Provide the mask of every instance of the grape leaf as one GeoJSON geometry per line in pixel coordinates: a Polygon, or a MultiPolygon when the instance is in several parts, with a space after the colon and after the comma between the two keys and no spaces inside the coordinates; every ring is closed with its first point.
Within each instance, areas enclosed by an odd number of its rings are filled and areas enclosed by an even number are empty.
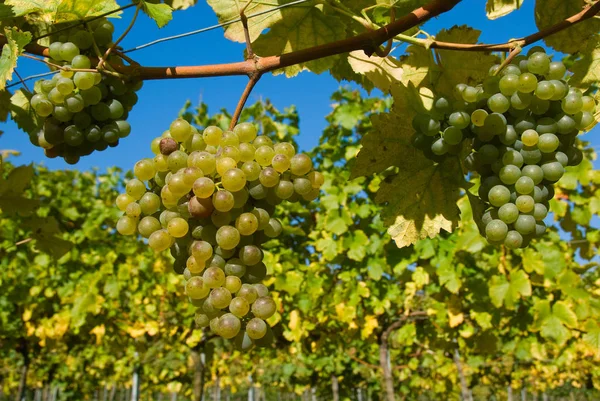
{"type": "Polygon", "coordinates": [[[142,9],[150,18],[154,20],[159,28],[163,27],[172,20],[172,13],[173,9],[167,4],[159,3],[155,4],[143,1],[142,9]]]}
{"type": "Polygon", "coordinates": [[[197,1],[198,0],[165,0],[165,3],[169,5],[175,10],[184,10],[192,6],[196,5],[197,1]]]}
{"type": "MultiPolygon", "coordinates": [[[[597,42],[600,29],[600,20],[593,18],[587,20],[572,26],[562,31],[549,36],[544,39],[545,43],[558,51],[573,54],[588,47],[590,42],[597,42]]],[[[581,11],[586,4],[586,0],[537,0],[535,8],[535,18],[537,26],[540,30],[560,22],[569,17],[581,11]]]]}
{"type": "Polygon", "coordinates": [[[4,90],[6,86],[6,82],[12,79],[13,72],[16,67],[19,55],[23,52],[24,48],[32,39],[31,33],[27,32],[21,32],[15,28],[6,29],[6,27],[4,32],[7,42],[3,47],[0,57],[0,90],[4,90]]]}
{"type": "Polygon", "coordinates": [[[522,297],[530,296],[532,291],[529,276],[522,270],[518,270],[511,273],[509,281],[504,275],[493,276],[489,288],[489,294],[493,304],[497,307],[501,307],[504,303],[508,309],[514,309],[516,302],[522,297]]]}
{"type": "Polygon", "coordinates": [[[594,84],[600,83],[600,41],[594,43],[590,43],[586,49],[581,53],[581,57],[575,62],[571,68],[573,75],[569,81],[570,84],[586,88],[594,84]]]}
{"type": "Polygon", "coordinates": [[[21,89],[18,89],[11,98],[11,104],[10,109],[12,118],[21,129],[31,135],[37,134],[41,128],[43,123],[39,117],[33,110],[30,105],[31,94],[21,89]]]}
{"type": "Polygon", "coordinates": [[[487,0],[486,9],[487,17],[492,20],[502,17],[521,7],[524,1],[525,0],[487,0]]]}
{"type": "MultiPolygon", "coordinates": [[[[13,13],[17,16],[26,16],[29,21],[34,22],[59,23],[87,18],[106,13],[119,8],[115,0],[6,0],[5,3],[13,8],[13,13]]],[[[119,11],[108,15],[111,17],[117,17],[122,13],[119,11]]]]}
{"type": "Polygon", "coordinates": [[[17,195],[21,194],[28,185],[33,177],[34,171],[32,164],[25,166],[25,165],[17,167],[11,170],[8,176],[5,180],[0,181],[0,196],[8,193],[17,194],[17,195]]]}
{"type": "MultiPolygon", "coordinates": [[[[256,54],[263,56],[279,55],[340,40],[346,38],[346,26],[339,18],[325,13],[323,4],[313,7],[288,8],[281,10],[282,20],[272,26],[267,33],[258,37],[253,43],[253,48],[256,54]]],[[[327,70],[333,66],[338,56],[332,56],[287,67],[283,69],[287,77],[293,77],[306,68],[318,74],[327,70]]],[[[278,70],[275,74],[283,72],[278,70]]],[[[286,59],[284,54],[281,59],[286,59]]]]}
{"type": "MultiPolygon", "coordinates": [[[[483,52],[469,52],[450,50],[445,50],[437,49],[440,61],[438,67],[440,74],[434,81],[437,94],[451,97],[453,88],[459,83],[464,83],[470,85],[477,85],[483,82],[488,75],[489,68],[497,61],[497,57],[483,52]]],[[[446,42],[469,44],[477,43],[481,31],[465,26],[455,26],[448,30],[442,30],[436,36],[436,40],[446,42]]]]}

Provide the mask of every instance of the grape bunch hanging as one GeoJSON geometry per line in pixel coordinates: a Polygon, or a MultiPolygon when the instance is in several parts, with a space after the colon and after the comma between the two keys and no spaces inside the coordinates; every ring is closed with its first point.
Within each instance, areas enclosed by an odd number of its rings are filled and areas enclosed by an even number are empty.
{"type": "Polygon", "coordinates": [[[455,102],[442,98],[436,99],[431,114],[418,114],[412,122],[416,132],[412,142],[434,161],[441,161],[445,156],[461,154],[463,141],[472,140],[474,152],[465,157],[464,164],[468,170],[478,173],[481,179],[478,195],[487,207],[481,219],[487,240],[493,244],[502,244],[511,249],[526,247],[533,238],[543,235],[547,229],[544,220],[548,213],[549,202],[554,196],[554,185],[563,175],[567,166],[576,166],[582,161],[583,155],[576,145],[577,135],[594,124],[595,100],[590,96],[586,96],[577,88],[569,86],[567,70],[562,62],[551,60],[542,47],[533,47],[526,56],[519,56],[502,70],[498,64],[491,68],[489,76],[482,85],[474,87],[459,83],[454,90],[455,102]]]}
{"type": "Polygon", "coordinates": [[[126,192],[117,197],[117,206],[125,214],[117,221],[117,231],[123,235],[140,235],[148,239],[149,246],[156,251],[170,250],[175,259],[174,270],[184,276],[186,293],[196,310],[195,320],[199,327],[209,327],[213,333],[228,339],[235,338],[235,343],[242,349],[270,343],[272,336],[269,325],[264,321],[276,313],[276,305],[265,285],[261,284],[267,273],[261,244],[280,235],[283,227],[273,215],[276,206],[283,201],[315,200],[325,179],[320,172],[314,171],[312,161],[307,155],[297,154],[293,145],[287,142],[275,143],[267,136],[257,136],[257,129],[250,123],[241,123],[231,131],[224,131],[214,126],[207,127],[202,133],[183,119],[177,119],[163,135],[153,140],[151,147],[155,157],[138,161],[134,168],[135,178],[126,183],[126,192]]]}
{"type": "MultiPolygon", "coordinates": [[[[31,141],[37,146],[44,148],[46,155],[52,158],[60,156],[69,164],[76,164],[80,157],[118,145],[120,139],[129,135],[131,128],[126,120],[128,113],[138,101],[136,93],[142,86],[142,81],[126,81],[114,75],[100,73],[91,69],[91,58],[103,54],[112,45],[113,25],[104,18],[88,23],[89,31],[81,26],[75,27],[60,35],[49,46],[50,63],[64,67],[48,79],[42,79],[36,82],[30,104],[35,113],[43,120],[43,127],[39,133],[30,136],[31,141]]],[[[120,64],[121,60],[117,57],[109,57],[108,64],[120,64]]]]}

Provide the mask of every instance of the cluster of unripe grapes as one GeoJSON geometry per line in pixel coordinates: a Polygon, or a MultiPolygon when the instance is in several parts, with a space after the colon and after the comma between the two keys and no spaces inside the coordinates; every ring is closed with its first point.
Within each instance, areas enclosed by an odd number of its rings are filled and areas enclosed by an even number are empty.
{"type": "MultiPolygon", "coordinates": [[[[112,43],[113,25],[104,18],[89,23],[89,30],[80,26],[72,28],[59,36],[49,47],[50,63],[64,67],[48,79],[42,79],[36,82],[30,104],[35,113],[44,120],[43,129],[36,135],[29,136],[33,144],[44,148],[47,157],[63,157],[67,163],[74,164],[83,156],[118,145],[119,139],[129,135],[131,128],[126,120],[128,113],[137,102],[138,98],[135,92],[141,88],[142,81],[126,81],[116,76],[101,73],[91,69],[92,62],[90,57],[97,56],[96,52],[103,54],[112,43]]],[[[122,63],[119,57],[110,57],[108,63],[122,63]]]]}
{"type": "Polygon", "coordinates": [[[567,69],[562,62],[551,60],[542,47],[534,47],[524,56],[519,56],[502,70],[498,64],[491,68],[489,76],[482,85],[476,87],[460,84],[455,87],[453,101],[445,98],[436,98],[431,114],[418,114],[413,121],[413,126],[417,132],[412,142],[434,161],[441,161],[445,156],[461,154],[463,141],[471,140],[474,152],[465,157],[464,165],[467,169],[480,175],[481,181],[478,195],[488,208],[482,218],[487,240],[493,244],[502,244],[511,249],[527,246],[532,238],[540,236],[547,230],[544,221],[554,194],[553,184],[563,176],[566,167],[578,165],[584,157],[576,145],[577,135],[594,124],[595,99],[568,85],[567,69]]]}
{"type": "Polygon", "coordinates": [[[283,227],[273,215],[276,206],[284,200],[295,202],[300,199],[315,200],[324,181],[323,175],[313,169],[312,161],[307,155],[297,154],[293,145],[287,142],[275,143],[267,136],[257,136],[257,128],[252,123],[241,123],[231,131],[225,131],[215,126],[209,126],[201,133],[184,119],[177,119],[163,135],[153,140],[151,147],[155,157],[138,161],[134,167],[135,178],[126,183],[126,192],[117,197],[117,206],[125,214],[117,221],[117,231],[124,235],[140,235],[148,239],[149,246],[156,251],[170,250],[175,259],[174,270],[186,278],[186,294],[197,309],[195,319],[199,327],[209,327],[216,334],[228,339],[235,338],[235,343],[242,349],[270,343],[272,334],[266,320],[276,312],[276,305],[267,288],[261,282],[267,275],[261,244],[280,235],[283,227]]]}

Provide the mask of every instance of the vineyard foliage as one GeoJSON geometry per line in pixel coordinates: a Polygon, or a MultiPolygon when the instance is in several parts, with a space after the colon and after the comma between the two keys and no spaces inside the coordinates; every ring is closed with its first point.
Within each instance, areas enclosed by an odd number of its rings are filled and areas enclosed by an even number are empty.
{"type": "MultiPolygon", "coordinates": [[[[4,151],[0,177],[0,394],[16,392],[23,377],[33,387],[55,386],[69,399],[85,399],[102,386],[131,386],[131,372],[142,372],[142,391],[179,393],[198,400],[204,379],[237,392],[247,389],[249,374],[257,385],[301,393],[308,387],[327,395],[333,378],[340,383],[342,396],[350,398],[353,388],[368,388],[392,401],[395,393],[412,400],[423,394],[432,398],[462,399],[465,387],[482,400],[521,386],[538,393],[558,388],[600,390],[600,279],[598,267],[600,196],[600,172],[593,167],[597,156],[587,139],[598,131],[580,135],[574,144],[583,154],[580,165],[567,167],[549,204],[548,231],[524,249],[511,250],[487,242],[478,225],[484,211],[476,196],[480,183],[478,174],[466,174],[462,156],[471,152],[470,142],[454,157],[435,162],[413,145],[415,115],[432,113],[437,98],[455,99],[455,84],[481,85],[489,75],[490,68],[516,54],[439,46],[443,44],[476,45],[482,32],[464,25],[422,35],[417,21],[394,39],[394,51],[383,55],[380,42],[367,44],[363,50],[324,53],[319,57],[304,57],[273,72],[292,78],[302,72],[326,73],[378,96],[344,86],[331,96],[333,107],[317,146],[308,154],[325,179],[318,199],[279,204],[276,209],[284,234],[261,244],[268,277],[263,281],[277,305],[275,314],[267,319],[275,344],[245,352],[194,324],[194,306],[188,302],[184,280],[173,272],[173,257],[153,252],[142,238],[120,236],[114,228],[120,216],[114,201],[132,174],[119,171],[50,171],[41,164],[17,166],[4,151]]],[[[208,0],[229,40],[248,43],[257,60],[325,47],[392,24],[420,6],[448,13],[458,1],[325,1],[309,0],[288,7],[282,2],[248,2],[245,12],[249,17],[247,31],[239,21],[241,1],[208,0]]],[[[56,40],[55,30],[113,11],[108,17],[120,17],[115,0],[6,0],[0,6],[3,50],[0,56],[0,119],[12,118],[24,132],[22,141],[42,146],[39,135],[44,125],[26,87],[13,91],[19,59],[27,55],[46,56],[44,47],[56,40]]],[[[543,38],[549,54],[568,67],[568,86],[600,103],[600,22],[595,15],[543,38]]],[[[245,106],[238,121],[251,123],[275,142],[296,142],[300,116],[293,106],[281,111],[267,100],[245,106]]],[[[579,0],[536,0],[535,21],[541,32],[598,3],[579,0]]],[[[207,106],[186,104],[179,114],[200,132],[209,126],[234,127],[238,118],[225,111],[210,114],[207,106]]],[[[134,5],[161,28],[171,21],[173,12],[195,6],[195,0],[138,1],[134,5]]],[[[148,71],[126,59],[110,64],[115,54],[97,72],[112,83],[144,80],[148,71]]],[[[490,20],[518,11],[522,1],[490,0],[484,6],[490,20]]],[[[127,140],[147,140],[133,127],[127,140]]],[[[73,74],[62,66],[56,76],[73,74]]],[[[600,119],[597,108],[589,131],[600,119]]],[[[151,137],[161,136],[162,126],[151,137]]]]}

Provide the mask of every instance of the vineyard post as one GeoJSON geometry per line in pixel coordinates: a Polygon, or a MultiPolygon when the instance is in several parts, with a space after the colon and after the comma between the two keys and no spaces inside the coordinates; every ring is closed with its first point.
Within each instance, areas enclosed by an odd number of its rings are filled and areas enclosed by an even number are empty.
{"type": "Polygon", "coordinates": [[[468,386],[461,361],[460,356],[458,349],[455,349],[453,356],[454,362],[456,366],[458,373],[461,385],[461,390],[463,401],[472,401],[472,396],[471,392],[468,387],[468,386]]]}
{"type": "Polygon", "coordinates": [[[331,375],[332,397],[333,395],[332,401],[339,401],[339,384],[337,376],[334,374],[331,375]]]}

